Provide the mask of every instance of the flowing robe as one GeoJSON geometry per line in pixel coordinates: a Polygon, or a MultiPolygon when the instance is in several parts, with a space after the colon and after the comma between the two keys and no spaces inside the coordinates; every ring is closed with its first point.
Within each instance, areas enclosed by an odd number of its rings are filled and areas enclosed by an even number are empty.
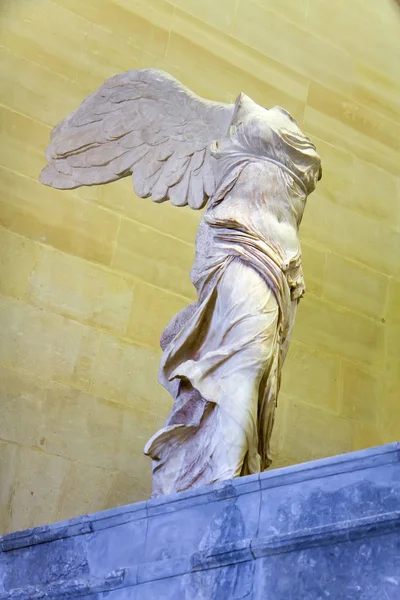
{"type": "MultiPolygon", "coordinates": [[[[234,186],[221,201],[218,191],[211,200],[199,228],[196,245],[196,256],[191,277],[198,293],[198,301],[182,311],[171,323],[164,334],[164,352],[161,363],[159,381],[176,399],[165,427],[149,441],[145,450],[153,459],[153,489],[155,495],[180,491],[196,486],[263,470],[270,464],[269,445],[280,382],[280,376],[299,296],[304,290],[296,228],[293,224],[296,245],[285,249],[278,231],[274,231],[275,217],[271,218],[270,203],[287,188],[287,174],[278,166],[265,161],[243,160],[234,186]]],[[[288,198],[286,210],[292,212],[293,208],[288,198]]]]}
{"type": "MultiPolygon", "coordinates": [[[[219,184],[209,201],[198,230],[195,261],[190,275],[198,295],[198,301],[182,310],[168,325],[161,338],[163,353],[160,366],[159,380],[175,400],[165,426],[150,439],[145,448],[153,463],[153,496],[172,493],[266,469],[271,461],[269,447],[283,364],[286,355],[298,301],[304,291],[298,230],[308,193],[312,191],[320,174],[320,161],[313,145],[298,129],[279,125],[275,131],[265,119],[265,112],[244,96],[238,103],[236,118],[227,138],[216,143],[212,149],[219,166],[219,184]]],[[[286,112],[274,118],[288,124],[286,112]]]]}

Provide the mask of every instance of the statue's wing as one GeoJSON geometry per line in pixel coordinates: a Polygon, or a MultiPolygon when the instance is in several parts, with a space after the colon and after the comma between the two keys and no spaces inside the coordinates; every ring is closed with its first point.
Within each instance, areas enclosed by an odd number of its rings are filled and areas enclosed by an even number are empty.
{"type": "Polygon", "coordinates": [[[46,155],[49,164],[43,170],[40,177],[42,183],[60,189],[70,189],[85,185],[104,184],[132,174],[135,191],[141,197],[151,197],[156,202],[162,202],[169,199],[173,205],[182,206],[188,204],[195,209],[203,207],[207,199],[213,192],[215,185],[209,144],[227,134],[235,106],[202,99],[183,86],[173,77],[161,71],[150,69],[137,69],[115,76],[106,81],[98,90],[82,102],[79,108],[53,129],[46,155]]]}

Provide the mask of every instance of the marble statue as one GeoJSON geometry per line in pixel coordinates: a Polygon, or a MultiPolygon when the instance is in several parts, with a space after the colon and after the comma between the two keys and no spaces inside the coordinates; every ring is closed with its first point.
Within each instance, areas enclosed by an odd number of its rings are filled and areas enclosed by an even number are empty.
{"type": "Polygon", "coordinates": [[[153,496],[172,493],[219,481],[265,470],[271,463],[269,447],[283,364],[286,356],[298,302],[305,290],[298,231],[307,198],[321,177],[321,162],[314,145],[301,131],[293,117],[280,107],[265,109],[242,93],[233,105],[208,101],[197,96],[168,74],[154,69],[139,69],[120,74],[108,80],[73,113],[53,129],[46,155],[48,163],[40,177],[42,183],[60,189],[107,183],[131,175],[137,195],[158,202],[169,200],[174,206],[206,207],[197,233],[195,261],[190,275],[199,299],[185,308],[168,324],[161,337],[162,355],[159,380],[175,400],[164,427],[149,440],[144,451],[153,461],[153,496]]]}

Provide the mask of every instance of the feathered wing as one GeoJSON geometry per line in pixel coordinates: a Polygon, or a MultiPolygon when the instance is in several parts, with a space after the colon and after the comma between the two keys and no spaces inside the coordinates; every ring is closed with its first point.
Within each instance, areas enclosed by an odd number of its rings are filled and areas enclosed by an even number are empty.
{"type": "Polygon", "coordinates": [[[234,111],[234,105],[203,100],[166,73],[152,69],[139,69],[126,72],[109,79],[94,93],[83,101],[78,109],[55,127],[51,134],[51,141],[46,152],[48,164],[43,170],[40,177],[41,183],[60,189],[71,189],[86,185],[104,184],[132,174],[135,191],[141,197],[151,197],[156,202],[162,202],[169,199],[176,206],[190,205],[194,209],[202,208],[215,187],[210,146],[213,141],[225,136],[228,131],[234,111]]]}

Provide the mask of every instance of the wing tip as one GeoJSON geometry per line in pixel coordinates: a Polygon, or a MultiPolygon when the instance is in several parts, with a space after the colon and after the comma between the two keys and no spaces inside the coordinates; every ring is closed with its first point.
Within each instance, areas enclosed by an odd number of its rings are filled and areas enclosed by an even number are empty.
{"type": "Polygon", "coordinates": [[[42,170],[39,176],[39,182],[44,185],[57,189],[73,189],[80,186],[74,179],[60,173],[51,165],[46,165],[42,170]]]}

